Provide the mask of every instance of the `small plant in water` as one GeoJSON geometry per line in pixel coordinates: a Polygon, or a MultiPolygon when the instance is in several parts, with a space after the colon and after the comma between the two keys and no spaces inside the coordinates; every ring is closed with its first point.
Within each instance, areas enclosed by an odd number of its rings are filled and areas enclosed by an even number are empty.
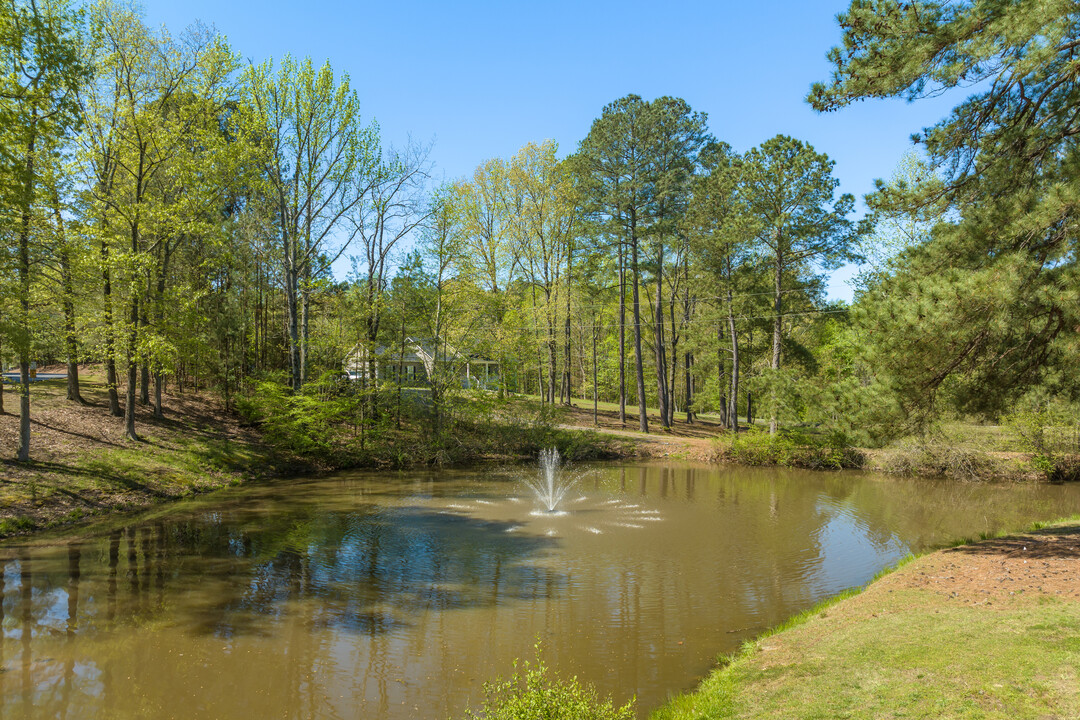
{"type": "Polygon", "coordinates": [[[539,459],[539,476],[525,480],[548,513],[555,513],[559,503],[574,484],[574,479],[566,474],[558,450],[554,448],[540,450],[539,459]]]}
{"type": "Polygon", "coordinates": [[[559,677],[547,667],[542,658],[541,645],[538,641],[535,646],[536,662],[514,660],[514,674],[508,679],[499,679],[483,685],[484,701],[480,711],[467,710],[464,720],[632,720],[635,716],[634,699],[617,708],[609,698],[601,700],[595,688],[588,684],[582,685],[575,676],[565,679],[559,677]]]}

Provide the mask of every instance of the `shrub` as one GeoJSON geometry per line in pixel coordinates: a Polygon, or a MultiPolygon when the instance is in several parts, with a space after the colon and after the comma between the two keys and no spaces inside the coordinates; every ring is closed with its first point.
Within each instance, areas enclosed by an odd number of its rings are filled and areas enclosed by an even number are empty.
{"type": "Polygon", "coordinates": [[[940,441],[924,441],[918,443],[906,442],[882,452],[878,460],[876,469],[885,472],[909,476],[943,476],[958,480],[980,480],[996,477],[1001,469],[985,451],[973,450],[940,441]]]}
{"type": "Polygon", "coordinates": [[[865,461],[862,454],[848,443],[846,436],[838,432],[833,432],[823,435],[812,435],[800,430],[782,431],[773,436],[758,428],[751,428],[746,432],[730,439],[720,453],[724,459],[747,465],[775,465],[816,469],[836,469],[861,467],[865,461]]]}
{"type": "Polygon", "coordinates": [[[514,675],[507,679],[499,679],[483,685],[484,703],[478,712],[466,711],[465,720],[633,720],[635,713],[633,700],[618,709],[609,699],[601,700],[595,688],[580,683],[576,677],[560,678],[550,671],[542,659],[541,646],[537,642],[535,663],[514,661],[514,675]]]}
{"type": "Polygon", "coordinates": [[[1046,478],[1053,481],[1062,481],[1076,478],[1077,474],[1076,459],[1071,457],[1068,452],[1075,449],[1075,439],[1071,443],[1069,435],[1065,427],[1067,419],[1046,408],[1017,411],[1005,418],[1004,424],[1012,431],[1022,448],[1031,453],[1031,464],[1034,469],[1046,478]]]}

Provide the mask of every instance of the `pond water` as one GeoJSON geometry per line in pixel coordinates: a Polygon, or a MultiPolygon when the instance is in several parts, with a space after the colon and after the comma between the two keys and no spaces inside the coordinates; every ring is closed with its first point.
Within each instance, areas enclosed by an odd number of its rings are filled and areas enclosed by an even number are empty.
{"type": "Polygon", "coordinates": [[[953,539],[1080,511],[1078,486],[985,485],[890,479],[859,473],[825,473],[669,464],[583,466],[556,513],[542,512],[524,478],[531,470],[383,474],[351,473],[237,489],[133,519],[126,525],[0,545],[0,718],[213,718],[448,718],[479,702],[481,683],[511,670],[512,659],[530,657],[539,638],[548,665],[593,683],[620,702],[636,694],[643,714],[672,693],[691,688],[722,653],[825,597],[862,583],[906,554],[953,539]]]}

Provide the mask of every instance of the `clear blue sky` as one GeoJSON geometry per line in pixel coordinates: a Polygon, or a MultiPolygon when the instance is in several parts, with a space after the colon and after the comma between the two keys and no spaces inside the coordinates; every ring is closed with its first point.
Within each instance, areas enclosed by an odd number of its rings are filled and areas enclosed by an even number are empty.
{"type": "MultiPolygon", "coordinates": [[[[742,152],[780,132],[802,139],[834,159],[842,191],[861,196],[872,189],[874,178],[890,176],[914,132],[944,116],[958,99],[951,95],[911,105],[897,100],[865,102],[837,113],[819,116],[803,100],[812,82],[829,78],[826,51],[840,40],[835,15],[848,6],[843,0],[796,0],[745,2],[554,1],[550,2],[353,2],[262,0],[144,0],[146,21],[177,32],[196,19],[218,28],[245,60],[259,61],[289,53],[330,61],[336,72],[348,72],[367,116],[379,121],[385,141],[432,140],[437,172],[448,178],[462,177],[487,158],[509,156],[527,142],[555,139],[565,153],[574,150],[606,103],[632,92],[648,98],[664,95],[681,96],[696,110],[707,112],[712,133],[742,152]]],[[[847,268],[834,276],[829,296],[850,299],[847,268]]]]}

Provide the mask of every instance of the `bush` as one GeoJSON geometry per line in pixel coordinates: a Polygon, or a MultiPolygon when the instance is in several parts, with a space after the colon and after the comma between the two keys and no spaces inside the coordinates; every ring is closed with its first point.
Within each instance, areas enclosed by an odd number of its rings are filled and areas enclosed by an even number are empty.
{"type": "Polygon", "coordinates": [[[610,699],[600,700],[594,687],[580,683],[576,677],[561,679],[551,672],[541,657],[541,645],[536,643],[536,663],[514,661],[515,672],[508,680],[499,679],[483,685],[484,703],[478,712],[466,711],[465,720],[631,720],[635,717],[634,700],[617,709],[610,699]]]}
{"type": "Polygon", "coordinates": [[[982,451],[969,449],[943,442],[923,442],[917,443],[904,443],[883,452],[878,461],[878,469],[885,472],[909,476],[943,476],[958,480],[977,480],[995,477],[997,469],[991,457],[982,451]]]}
{"type": "Polygon", "coordinates": [[[256,383],[249,394],[237,399],[236,407],[245,423],[258,426],[268,444],[324,468],[441,466],[494,458],[519,459],[535,456],[541,448],[556,447],[564,458],[581,461],[605,456],[607,444],[598,434],[556,429],[552,410],[511,399],[501,399],[486,391],[461,392],[444,398],[437,419],[430,398],[414,392],[402,400],[400,427],[398,423],[395,388],[364,389],[353,383],[342,383],[332,373],[306,385],[296,394],[279,380],[271,379],[256,383]]]}
{"type": "Polygon", "coordinates": [[[1031,466],[1044,477],[1052,481],[1063,481],[1077,478],[1077,460],[1070,456],[1070,451],[1076,451],[1075,437],[1070,435],[1067,427],[1068,419],[1045,408],[1038,409],[1017,411],[1006,417],[1004,423],[1014,434],[1020,446],[1031,453],[1031,466]]]}
{"type": "Polygon", "coordinates": [[[864,462],[862,453],[850,446],[846,436],[838,432],[833,432],[823,435],[813,435],[797,430],[781,431],[773,436],[758,428],[753,428],[729,440],[719,453],[726,460],[754,466],[769,465],[815,469],[836,469],[861,467],[864,462]]]}

